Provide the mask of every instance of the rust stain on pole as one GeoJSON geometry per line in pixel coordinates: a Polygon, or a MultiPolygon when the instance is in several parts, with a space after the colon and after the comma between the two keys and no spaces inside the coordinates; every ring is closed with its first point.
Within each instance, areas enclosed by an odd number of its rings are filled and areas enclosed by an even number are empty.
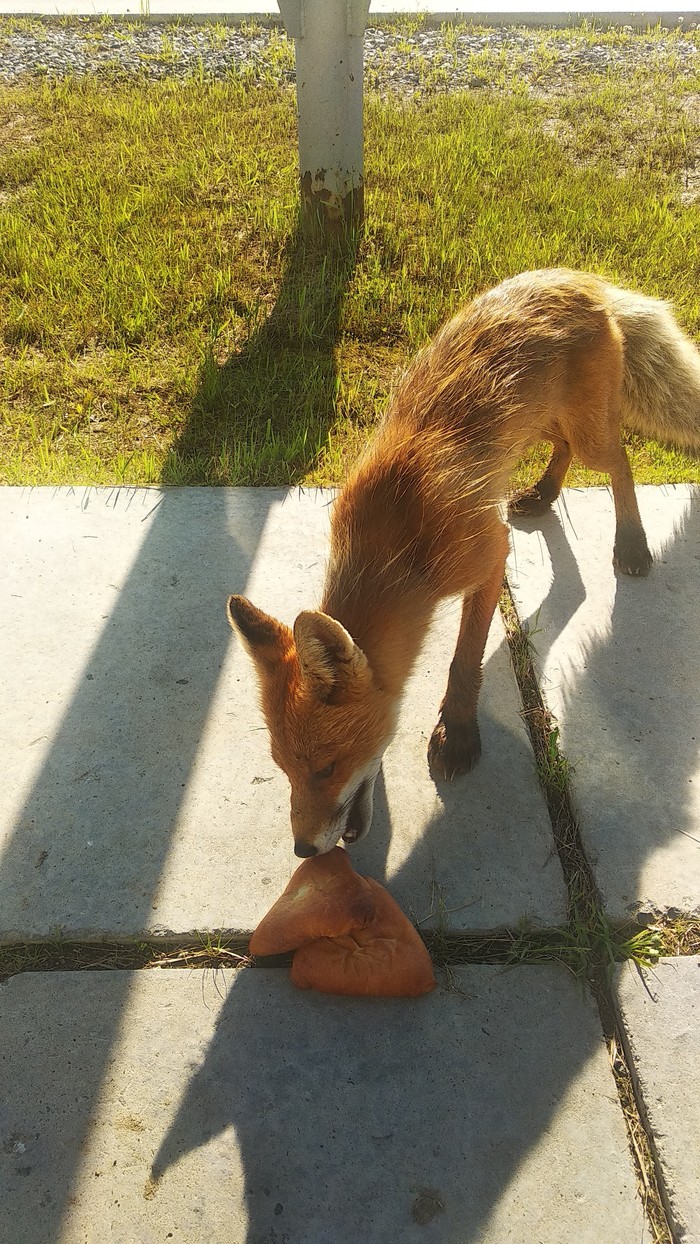
{"type": "Polygon", "coordinates": [[[361,228],[364,214],[364,189],[363,178],[359,175],[354,186],[344,193],[328,189],[325,178],[325,170],[318,170],[314,176],[309,170],[301,175],[301,203],[304,226],[308,231],[338,235],[361,228]]]}

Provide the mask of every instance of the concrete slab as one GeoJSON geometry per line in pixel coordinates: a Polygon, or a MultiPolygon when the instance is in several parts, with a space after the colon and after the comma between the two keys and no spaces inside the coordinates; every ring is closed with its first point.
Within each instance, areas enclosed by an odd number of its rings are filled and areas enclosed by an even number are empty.
{"type": "MultiPolygon", "coordinates": [[[[0,682],[3,705],[0,733],[5,779],[0,786],[0,937],[132,935],[161,930],[253,929],[296,867],[289,824],[287,780],[272,762],[248,659],[226,624],[224,605],[229,591],[246,591],[259,604],[289,621],[319,598],[325,563],[330,494],[253,489],[89,489],[0,489],[0,682]]],[[[400,902],[420,919],[427,916],[441,886],[451,928],[491,928],[523,918],[550,924],[565,918],[565,892],[499,623],[495,622],[489,642],[482,715],[485,758],[474,774],[453,785],[434,786],[424,756],[445,682],[457,631],[459,605],[442,610],[408,690],[399,729],[378,785],[374,828],[353,855],[358,867],[387,882],[400,902]]]]}
{"type": "Polygon", "coordinates": [[[700,1244],[700,1095],[697,1090],[697,1071],[700,1064],[700,957],[661,959],[654,972],[644,972],[643,977],[630,963],[617,970],[616,998],[627,1055],[642,1098],[656,1149],[676,1238],[687,1244],[700,1244]]]}
{"type": "Polygon", "coordinates": [[[648,580],[615,575],[611,563],[614,527],[612,498],[606,489],[567,490],[551,516],[515,528],[509,573],[520,616],[530,625],[547,702],[560,723],[562,747],[573,765],[572,792],[579,810],[584,841],[610,914],[621,920],[638,909],[700,911],[700,698],[698,691],[700,632],[698,625],[700,553],[700,489],[693,486],[640,487],[636,493],[655,562],[648,580]]]}
{"type": "Polygon", "coordinates": [[[23,975],[0,989],[0,1053],[4,1071],[0,1140],[0,1244],[80,1244],[226,1241],[230,1244],[388,1244],[523,1241],[634,1244],[649,1240],[629,1155],[625,1129],[595,1008],[562,968],[456,968],[456,988],[413,1001],[351,1001],[295,992],[283,971],[250,970],[211,977],[179,971],[23,975]]]}

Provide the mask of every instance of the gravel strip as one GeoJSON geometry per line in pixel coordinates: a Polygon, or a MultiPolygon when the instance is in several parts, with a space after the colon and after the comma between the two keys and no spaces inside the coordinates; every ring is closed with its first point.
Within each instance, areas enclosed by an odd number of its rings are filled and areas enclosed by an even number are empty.
{"type": "MultiPolygon", "coordinates": [[[[656,68],[686,78],[700,70],[700,31],[695,29],[679,37],[671,31],[651,37],[623,28],[616,43],[561,31],[541,32],[515,28],[471,29],[467,27],[449,27],[404,34],[391,29],[371,28],[365,32],[366,86],[383,94],[411,95],[504,85],[504,71],[537,91],[556,90],[577,75],[610,71],[622,76],[656,68]]],[[[254,82],[294,83],[294,44],[277,28],[212,25],[197,26],[77,20],[59,25],[33,20],[0,22],[0,82],[15,82],[27,76],[57,77],[92,74],[121,78],[182,79],[193,76],[214,80],[238,75],[254,82]]]]}

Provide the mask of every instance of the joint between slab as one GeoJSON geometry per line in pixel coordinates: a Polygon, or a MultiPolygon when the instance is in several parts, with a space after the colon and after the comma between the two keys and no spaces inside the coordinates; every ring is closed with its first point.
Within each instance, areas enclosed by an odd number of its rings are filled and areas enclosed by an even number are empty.
{"type": "Polygon", "coordinates": [[[652,1228],[655,1244],[682,1244],[674,1229],[669,1195],[652,1129],[649,1122],[640,1085],[634,1071],[634,1064],[626,1037],[625,1027],[610,984],[607,979],[601,983],[600,990],[594,990],[610,1057],[610,1063],[627,1129],[631,1154],[637,1171],[640,1194],[646,1214],[652,1228]]]}
{"type": "Polygon", "coordinates": [[[602,901],[581,838],[570,795],[566,761],[559,749],[558,731],[544,700],[533,658],[531,642],[520,621],[507,580],[499,604],[510,650],[513,669],[523,705],[523,717],[528,727],[538,776],[549,810],[555,842],[567,886],[572,930],[583,934],[582,947],[588,942],[584,968],[587,980],[596,1001],[611,1060],[611,1065],[640,1187],[640,1196],[657,1244],[677,1244],[669,1226],[668,1200],[659,1169],[652,1138],[648,1130],[617,1027],[608,971],[604,969],[603,951],[611,949],[606,939],[615,931],[607,922],[602,901]]]}
{"type": "Polygon", "coordinates": [[[604,909],[581,838],[577,818],[573,807],[568,777],[569,765],[559,746],[559,733],[552,714],[547,707],[540,685],[533,657],[531,641],[520,620],[514,598],[506,577],[500,601],[500,608],[510,652],[512,666],[522,704],[521,714],[528,730],[533,750],[536,772],[548,807],[555,844],[560,859],[568,894],[570,919],[586,918],[595,910],[604,909]]]}

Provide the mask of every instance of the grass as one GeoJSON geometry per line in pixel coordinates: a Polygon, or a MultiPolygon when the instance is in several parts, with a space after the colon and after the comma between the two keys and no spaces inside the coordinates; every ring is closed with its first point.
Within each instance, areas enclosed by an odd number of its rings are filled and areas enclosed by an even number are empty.
{"type": "Polygon", "coordinates": [[[161,936],[147,940],[129,939],[118,941],[110,940],[76,941],[56,936],[48,941],[20,942],[0,945],[0,982],[18,973],[51,971],[96,970],[134,970],[146,968],[199,968],[238,967],[250,963],[247,951],[248,937],[240,935],[212,933],[195,938],[161,936]]]}
{"type": "MultiPolygon", "coordinates": [[[[588,981],[592,967],[600,962],[600,946],[605,945],[605,957],[611,965],[630,959],[645,967],[657,962],[661,936],[656,930],[616,931],[602,921],[598,938],[581,926],[535,928],[527,925],[484,932],[452,934],[442,925],[420,933],[438,970],[450,977],[453,967],[466,964],[497,965],[508,968],[558,963],[564,967],[582,984],[588,981]]],[[[221,931],[197,936],[162,936],[147,938],[72,940],[57,935],[48,940],[23,941],[0,944],[0,983],[19,973],[57,971],[101,971],[173,968],[217,969],[255,966],[255,961],[248,955],[248,934],[221,931]]],[[[264,967],[289,967],[291,954],[264,958],[264,967]]]]}
{"type": "MultiPolygon", "coordinates": [[[[700,225],[698,199],[689,193],[699,144],[693,109],[700,78],[662,73],[655,64],[622,83],[606,75],[579,77],[565,93],[526,91],[506,57],[480,67],[491,89],[402,100],[368,95],[366,109],[367,224],[358,248],[325,255],[297,235],[294,92],[280,86],[275,64],[290,55],[280,37],[271,50],[270,80],[123,82],[87,78],[0,87],[0,481],[7,483],[96,483],[335,484],[381,414],[397,370],[459,304],[485,286],[528,267],[558,264],[584,267],[673,300],[688,332],[700,333],[700,291],[690,257],[700,225]]],[[[639,482],[700,481],[698,461],[631,437],[630,454],[639,482]]],[[[542,36],[535,75],[544,80],[554,36],[542,36]]],[[[600,482],[600,478],[578,468],[569,483],[600,482]]],[[[537,449],[519,475],[531,473],[544,455],[537,449]]]]}

